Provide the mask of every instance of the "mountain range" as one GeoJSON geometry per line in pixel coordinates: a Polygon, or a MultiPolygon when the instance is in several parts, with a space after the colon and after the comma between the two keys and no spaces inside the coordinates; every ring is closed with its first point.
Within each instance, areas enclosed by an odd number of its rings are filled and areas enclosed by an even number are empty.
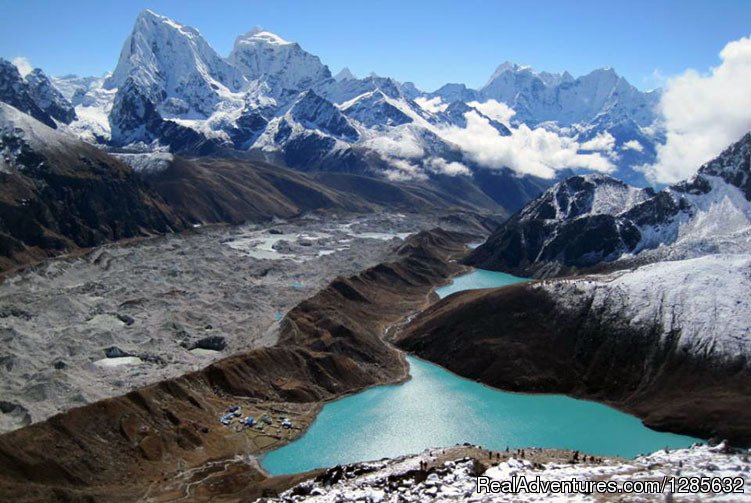
{"type": "MultiPolygon", "coordinates": [[[[470,255],[468,263],[483,268],[507,271],[526,276],[551,277],[585,271],[594,267],[626,261],[639,262],[690,258],[713,252],[744,252],[751,226],[751,132],[721,153],[717,158],[701,166],[694,177],[656,192],[650,188],[637,188],[610,177],[598,174],[571,177],[553,186],[504,223],[487,241],[470,255]]],[[[623,268],[622,264],[611,267],[623,268]]]]}
{"type": "MultiPolygon", "coordinates": [[[[502,159],[486,159],[466,149],[456,132],[466,130],[468,118],[490,126],[501,137],[515,135],[517,127],[541,128],[566,140],[578,142],[579,153],[600,155],[608,162],[611,175],[641,187],[648,183],[637,167],[654,160],[656,144],[661,141],[654,110],[660,91],[641,92],[610,68],[599,69],[581,77],[537,71],[508,62],[500,65],[483,88],[471,89],[462,84],[448,84],[433,92],[423,92],[411,84],[372,74],[358,79],[346,68],[334,77],[326,65],[299,45],[259,28],[238,37],[228,57],[221,57],[196,30],[146,9],[138,16],[112,73],[102,78],[66,76],[49,79],[40,71],[23,78],[0,66],[0,98],[12,105],[24,101],[22,109],[51,126],[51,121],[90,142],[112,149],[147,152],[166,149],[176,153],[197,154],[237,151],[303,171],[336,171],[388,177],[393,180],[428,179],[435,175],[466,176],[484,172],[501,173],[508,167],[518,175],[525,174],[502,159]],[[513,109],[505,118],[491,113],[484,104],[498,102],[513,109]],[[47,90],[39,92],[16,92],[22,88],[47,90]],[[13,88],[14,98],[5,98],[13,88]]],[[[553,168],[587,168],[575,162],[553,168]]]]}

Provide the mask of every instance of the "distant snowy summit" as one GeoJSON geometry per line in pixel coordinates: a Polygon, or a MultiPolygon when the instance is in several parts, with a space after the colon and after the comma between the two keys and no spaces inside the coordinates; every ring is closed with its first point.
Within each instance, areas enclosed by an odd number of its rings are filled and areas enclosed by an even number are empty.
{"type": "Polygon", "coordinates": [[[721,153],[717,158],[703,165],[693,178],[658,191],[633,187],[613,178],[599,174],[571,177],[551,187],[501,226],[491,237],[470,256],[469,262],[479,267],[508,271],[527,276],[545,277],[563,275],[600,264],[637,256],[641,262],[695,258],[711,252],[744,253],[749,251],[747,243],[751,242],[751,132],[721,153]]]}
{"type": "MultiPolygon", "coordinates": [[[[644,176],[636,167],[654,160],[656,143],[661,140],[652,126],[659,92],[642,93],[610,69],[598,69],[584,76],[542,72],[507,62],[499,66],[484,87],[472,90],[461,84],[448,84],[433,92],[423,92],[413,85],[372,73],[360,79],[345,67],[334,77],[328,67],[298,44],[260,27],[238,36],[228,57],[220,56],[195,29],[146,9],[137,17],[112,74],[102,78],[68,76],[51,79],[40,77],[21,86],[8,69],[0,71],[0,98],[9,103],[17,103],[49,124],[66,124],[66,129],[88,141],[138,151],[168,150],[196,154],[225,149],[250,151],[298,169],[355,172],[387,176],[392,179],[422,179],[441,175],[456,176],[483,170],[497,171],[506,168],[525,173],[502,158],[472,151],[466,144],[468,116],[497,130],[497,138],[514,135],[516,127],[544,128],[552,134],[578,142],[582,153],[601,157],[614,176],[644,186],[644,176]],[[311,92],[321,100],[300,119],[300,100],[311,101],[311,92]],[[509,112],[503,117],[494,115],[483,104],[503,102],[509,112]],[[53,107],[56,115],[48,119],[39,111],[53,107]],[[35,96],[27,90],[34,86],[40,90],[35,96]]],[[[547,171],[588,169],[592,167],[575,159],[547,171]]]]}

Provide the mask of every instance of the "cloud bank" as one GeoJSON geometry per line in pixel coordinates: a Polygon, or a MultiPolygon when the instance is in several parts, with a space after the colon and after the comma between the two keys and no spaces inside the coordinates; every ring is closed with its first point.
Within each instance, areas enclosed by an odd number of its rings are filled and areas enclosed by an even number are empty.
{"type": "Polygon", "coordinates": [[[450,162],[438,157],[432,157],[426,163],[428,169],[433,172],[439,174],[443,174],[451,176],[464,175],[470,175],[470,171],[468,167],[459,162],[450,162]]]}
{"type": "Polygon", "coordinates": [[[582,150],[597,151],[610,152],[614,149],[616,141],[614,137],[607,131],[601,132],[593,138],[583,143],[581,143],[579,148],[582,150]]]}
{"type": "Polygon", "coordinates": [[[637,140],[631,140],[623,143],[621,147],[622,150],[633,150],[641,153],[645,150],[644,149],[643,145],[637,140]]]}
{"type": "Polygon", "coordinates": [[[659,183],[673,183],[691,176],[704,163],[714,158],[726,147],[739,139],[751,129],[751,37],[745,37],[727,44],[720,53],[721,63],[718,67],[712,68],[709,74],[703,75],[691,70],[668,80],[658,108],[666,133],[666,144],[657,146],[657,159],[654,165],[641,167],[651,181],[659,183]]]}
{"type": "Polygon", "coordinates": [[[429,99],[424,97],[417,97],[414,101],[423,109],[431,113],[438,113],[443,111],[448,108],[448,104],[443,103],[442,98],[438,96],[429,99]]]}
{"type": "Polygon", "coordinates": [[[468,105],[478,110],[483,114],[491,119],[502,123],[507,126],[509,125],[511,119],[516,113],[513,109],[504,103],[492,99],[481,103],[477,101],[469,102],[468,105]]]}
{"type": "Polygon", "coordinates": [[[465,114],[467,124],[465,128],[453,126],[440,128],[438,132],[443,138],[459,146],[467,158],[487,168],[496,169],[507,167],[520,174],[531,175],[549,179],[554,177],[557,170],[568,168],[581,168],[608,173],[614,171],[615,167],[610,160],[599,152],[583,153],[579,150],[599,150],[608,146],[609,139],[597,137],[596,142],[589,145],[590,149],[584,149],[582,145],[574,139],[561,136],[554,132],[541,128],[531,129],[523,124],[511,129],[511,136],[502,136],[486,119],[476,112],[470,111],[465,114]]]}

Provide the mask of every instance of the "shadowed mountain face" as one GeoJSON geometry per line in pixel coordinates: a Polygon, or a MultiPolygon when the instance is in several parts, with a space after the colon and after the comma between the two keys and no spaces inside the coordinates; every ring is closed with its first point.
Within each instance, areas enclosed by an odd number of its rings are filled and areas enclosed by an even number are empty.
{"type": "Polygon", "coordinates": [[[38,85],[33,89],[26,80],[22,78],[18,70],[15,65],[8,61],[0,58],[0,102],[4,102],[33,117],[51,128],[57,128],[53,117],[36,101],[34,89],[38,89],[38,85]]]}
{"type": "Polygon", "coordinates": [[[95,147],[58,132],[5,104],[0,104],[0,150],[4,156],[0,160],[0,216],[0,268],[5,269],[13,265],[82,247],[91,247],[106,241],[181,230],[185,223],[157,195],[150,191],[130,168],[95,147]]]}
{"type": "Polygon", "coordinates": [[[685,248],[700,249],[719,242],[737,232],[745,232],[751,221],[751,132],[727,149],[716,159],[702,166],[695,177],[658,192],[632,187],[609,177],[598,175],[576,176],[559,183],[528,204],[498,229],[486,242],[468,257],[466,263],[482,268],[507,271],[523,276],[547,277],[566,274],[616,260],[627,254],[636,254],[665,245],[678,244],[685,248]]]}
{"type": "MultiPolygon", "coordinates": [[[[520,202],[503,194],[493,194],[499,201],[484,192],[470,180],[460,180],[450,177],[437,177],[431,181],[392,182],[384,179],[344,173],[302,173],[256,160],[216,158],[187,158],[170,156],[170,160],[155,169],[145,166],[137,168],[141,177],[170,207],[191,223],[240,223],[248,221],[267,221],[274,217],[289,218],[311,211],[362,212],[382,211],[417,212],[443,212],[452,209],[458,212],[476,212],[482,214],[494,214],[494,221],[507,217],[520,202]]],[[[525,188],[532,194],[542,189],[530,182],[525,188]]],[[[503,180],[520,180],[512,175],[507,178],[499,176],[503,180]]]]}

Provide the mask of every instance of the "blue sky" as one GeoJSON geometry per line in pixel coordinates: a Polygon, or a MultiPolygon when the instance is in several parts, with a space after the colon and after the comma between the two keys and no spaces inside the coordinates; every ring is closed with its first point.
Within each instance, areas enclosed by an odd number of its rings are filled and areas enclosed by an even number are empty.
{"type": "Polygon", "coordinates": [[[692,67],[703,72],[719,63],[717,54],[727,42],[751,34],[751,0],[630,1],[626,2],[585,1],[567,2],[542,0],[532,1],[367,1],[215,1],[166,0],[145,2],[73,0],[59,1],[23,0],[0,0],[0,56],[9,59],[22,55],[50,74],[98,75],[114,68],[122,45],[139,11],[145,7],[197,28],[221,55],[228,55],[235,37],[257,25],[296,42],[322,59],[334,73],[348,65],[359,77],[371,71],[405,81],[412,81],[425,90],[432,90],[447,82],[463,82],[473,87],[482,86],[497,65],[507,60],[549,71],[568,70],[577,76],[597,67],[612,66],[639,88],[648,89],[660,84],[659,76],[674,75],[692,67]]]}

